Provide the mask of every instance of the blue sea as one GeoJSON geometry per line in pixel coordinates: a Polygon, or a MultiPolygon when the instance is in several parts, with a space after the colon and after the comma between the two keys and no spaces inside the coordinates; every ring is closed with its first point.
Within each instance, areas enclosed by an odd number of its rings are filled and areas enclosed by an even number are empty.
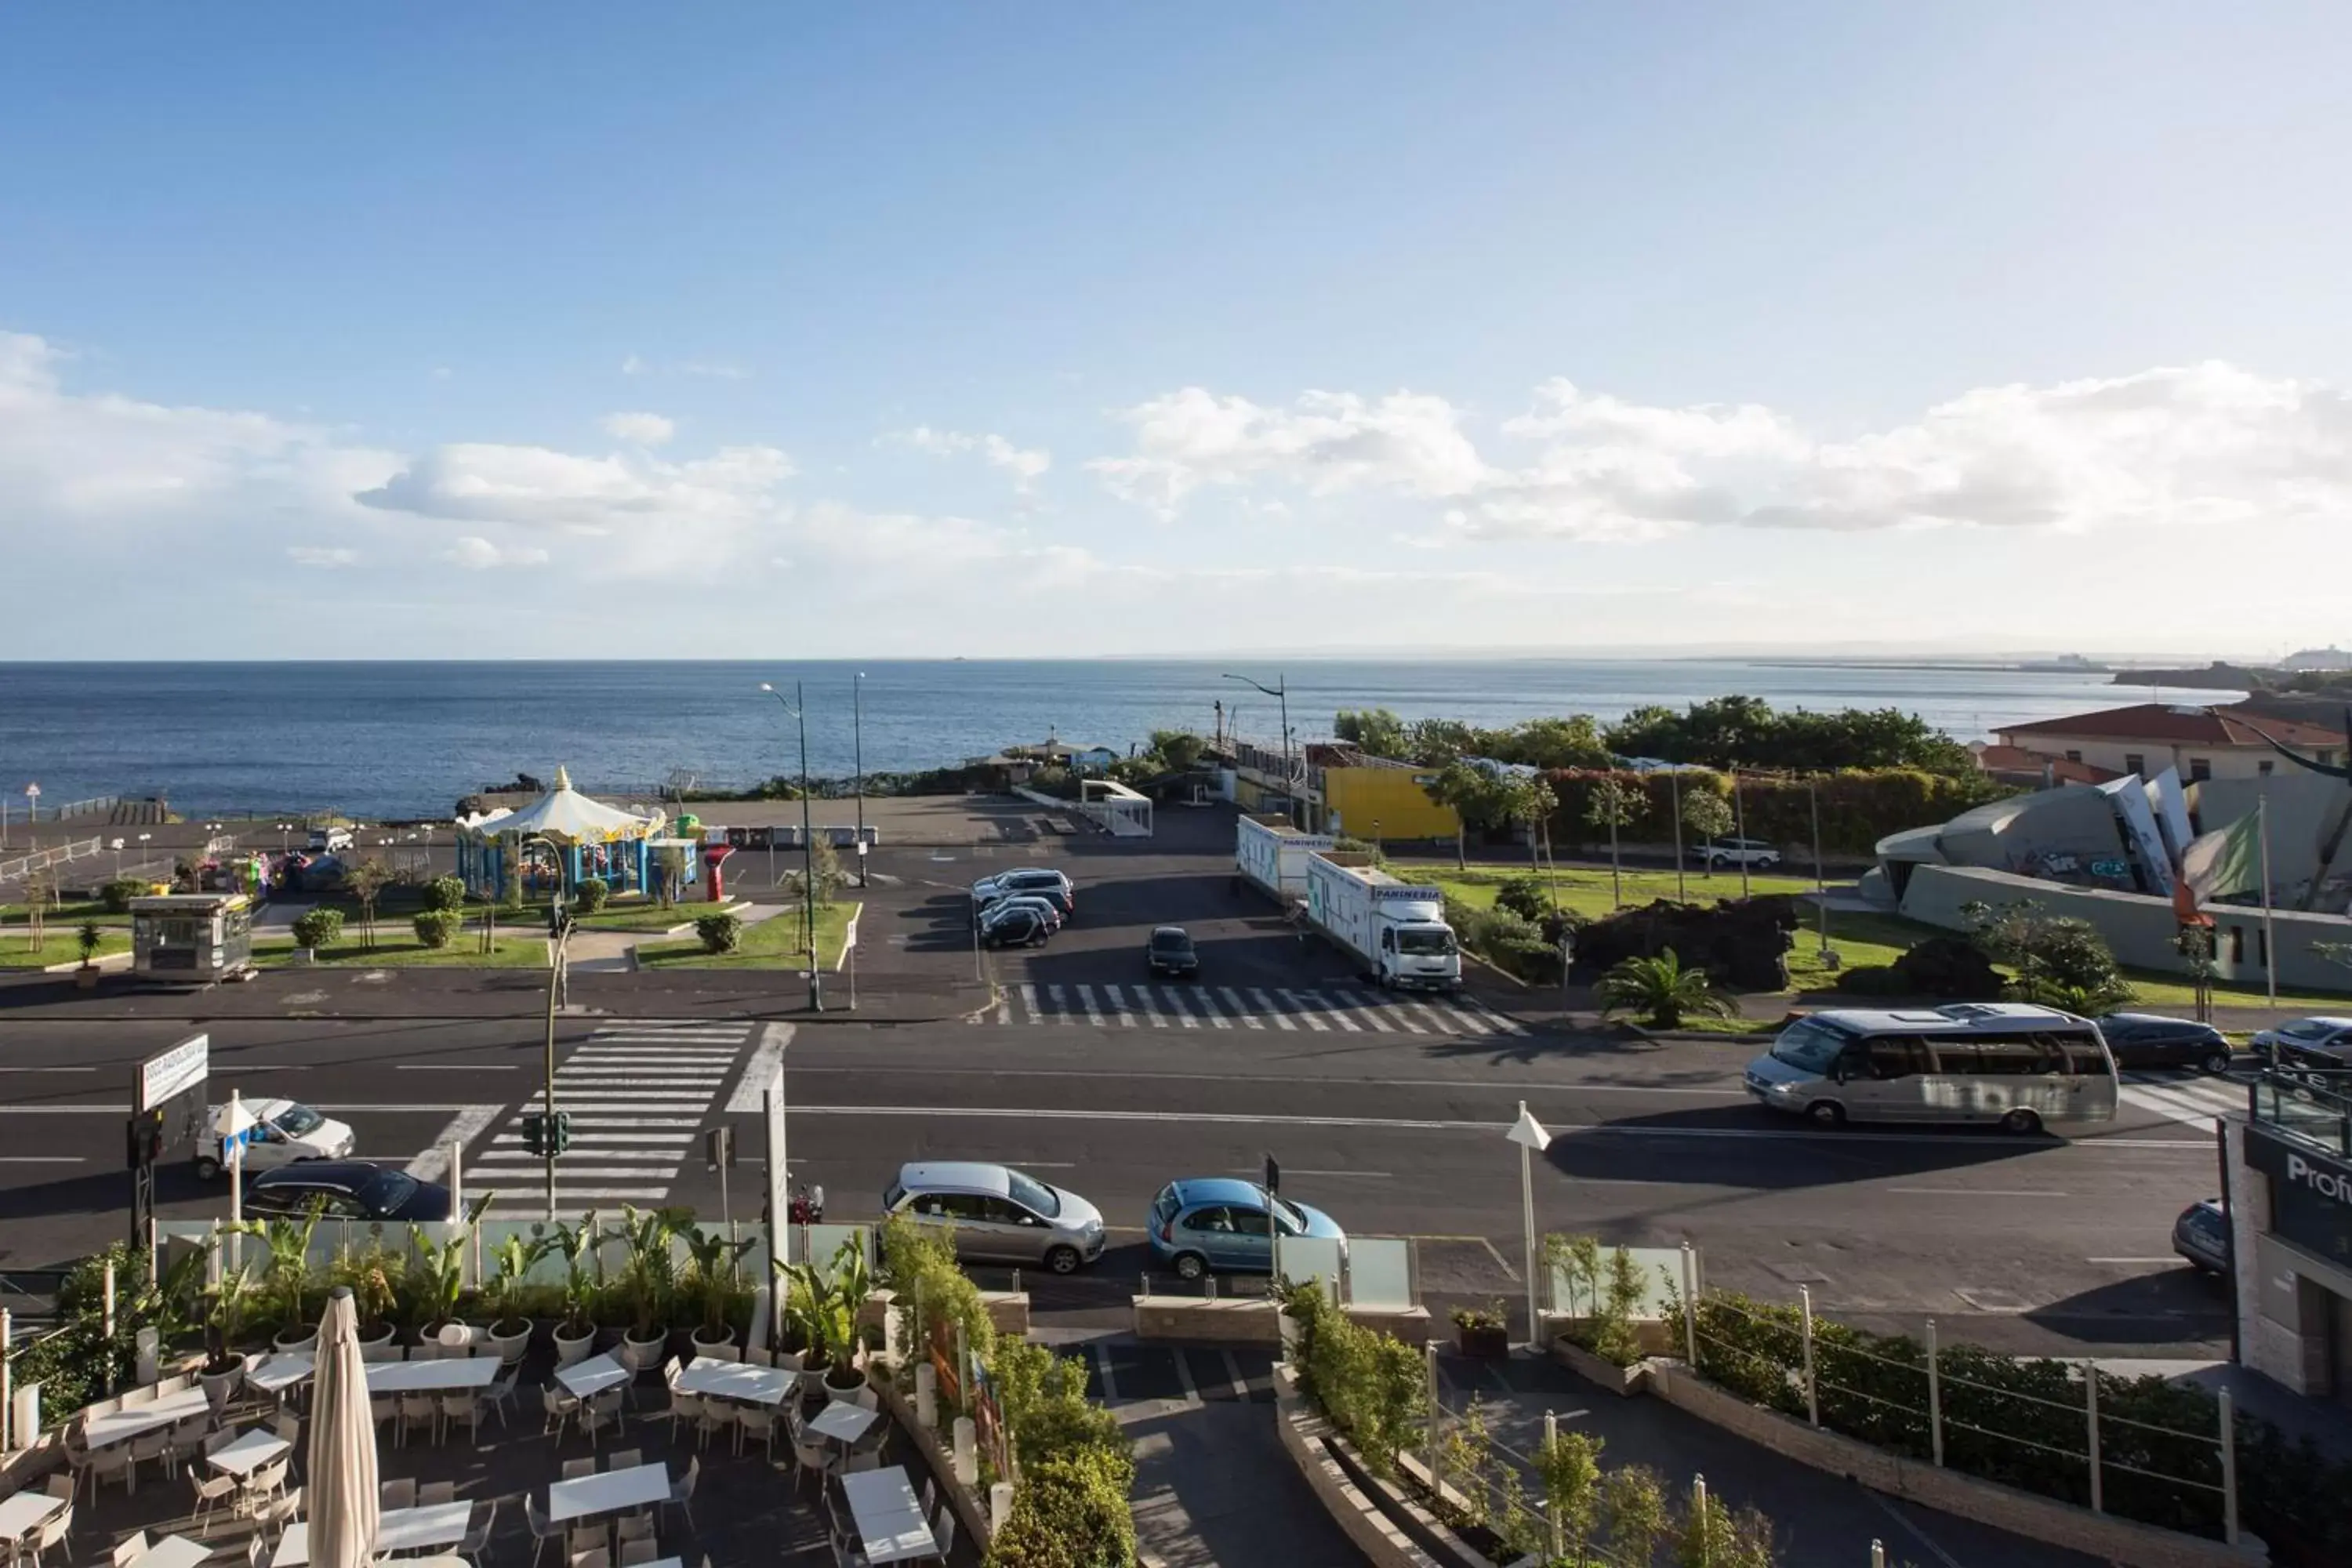
{"type": "MultiPolygon", "coordinates": [[[[562,763],[584,788],[646,788],[684,771],[709,784],[740,784],[798,769],[797,730],[761,682],[804,691],[812,774],[850,774],[858,729],[867,772],[930,768],[1046,737],[1124,750],[1159,727],[1210,731],[1218,724],[1271,746],[1279,739],[1276,700],[1224,677],[1232,663],[1108,660],[1042,661],[0,664],[0,790],[21,814],[24,785],[37,781],[46,805],[98,795],[163,795],[183,813],[226,815],[332,808],[371,817],[447,815],[458,796],[525,772],[549,779],[562,763]],[[853,681],[859,671],[862,723],[853,725],[853,681]]],[[[2146,700],[2147,688],[2116,688],[2096,673],[1822,663],[1528,658],[1406,662],[1299,659],[1240,670],[1271,685],[1286,676],[1291,722],[1303,741],[1327,736],[1339,709],[1385,706],[1408,718],[1442,715],[1495,727],[1539,715],[1586,712],[1608,721],[1636,707],[1744,693],[1785,708],[1899,707],[1965,740],[2000,725],[2146,700]]],[[[2230,694],[2201,692],[2181,700],[2226,701],[2230,694]]]]}

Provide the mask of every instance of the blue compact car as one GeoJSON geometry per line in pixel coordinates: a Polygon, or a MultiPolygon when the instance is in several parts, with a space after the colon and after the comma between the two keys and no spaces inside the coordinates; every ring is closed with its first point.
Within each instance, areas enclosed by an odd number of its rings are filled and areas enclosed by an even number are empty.
{"type": "Polygon", "coordinates": [[[1345,1241],[1345,1233],[1328,1215],[1313,1207],[1276,1197],[1255,1184],[1234,1177],[1177,1180],[1165,1186],[1154,1200],[1147,1226],[1155,1262],[1184,1279],[1195,1279],[1211,1271],[1268,1272],[1273,1265],[1269,1213],[1278,1215],[1283,1237],[1345,1241]]]}

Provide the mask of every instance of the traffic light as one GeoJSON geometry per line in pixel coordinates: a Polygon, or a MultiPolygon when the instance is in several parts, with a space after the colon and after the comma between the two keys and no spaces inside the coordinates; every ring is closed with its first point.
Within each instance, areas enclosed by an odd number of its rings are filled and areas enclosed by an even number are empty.
{"type": "Polygon", "coordinates": [[[545,1119],[541,1113],[529,1112],[522,1115],[520,1126],[522,1139],[526,1153],[535,1157],[542,1157],[547,1153],[545,1125],[545,1119]]]}
{"type": "Polygon", "coordinates": [[[552,1153],[560,1156],[567,1151],[571,1141],[569,1113],[565,1110],[557,1110],[552,1117],[551,1144],[552,1153]]]}

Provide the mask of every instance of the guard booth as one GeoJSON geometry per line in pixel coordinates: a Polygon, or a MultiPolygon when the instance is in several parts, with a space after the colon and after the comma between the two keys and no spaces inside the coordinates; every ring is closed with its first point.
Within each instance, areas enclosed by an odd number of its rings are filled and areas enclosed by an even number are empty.
{"type": "Polygon", "coordinates": [[[131,900],[133,970],[136,978],[166,984],[201,985],[252,975],[252,903],[244,893],[215,893],[152,895],[131,900]]]}

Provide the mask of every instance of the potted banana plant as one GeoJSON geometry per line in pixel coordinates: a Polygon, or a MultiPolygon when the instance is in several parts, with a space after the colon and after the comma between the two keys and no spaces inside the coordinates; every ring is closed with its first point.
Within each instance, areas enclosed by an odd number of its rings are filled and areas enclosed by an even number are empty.
{"type": "Polygon", "coordinates": [[[314,1347],[319,1326],[308,1315],[308,1296],[311,1275],[309,1256],[311,1240],[324,1212],[323,1200],[313,1203],[301,1217],[246,1220],[222,1227],[224,1235],[250,1235],[260,1238],[268,1252],[259,1292],[265,1303],[275,1310],[279,1326],[272,1343],[278,1352],[303,1352],[314,1347]]]}
{"type": "Polygon", "coordinates": [[[640,1209],[624,1205],[622,1226],[627,1258],[621,1273],[620,1288],[629,1313],[622,1347],[625,1363],[639,1368],[657,1363],[668,1342],[667,1314],[676,1300],[677,1276],[674,1241],[691,1218],[689,1211],[672,1208],[640,1209]]]}
{"type": "Polygon", "coordinates": [[[780,1270],[786,1282],[786,1310],[806,1342],[811,1362],[823,1362],[823,1387],[831,1394],[844,1398],[864,1384],[865,1378],[856,1363],[863,1341],[857,1319],[873,1284],[861,1235],[846,1237],[824,1270],[813,1263],[784,1266],[780,1270]]]}
{"type": "Polygon", "coordinates": [[[730,1354],[735,1345],[734,1330],[727,1319],[739,1285],[737,1264],[754,1244],[751,1239],[733,1240],[721,1232],[689,1226],[682,1234],[690,1256],[691,1279],[703,1305],[703,1320],[691,1337],[696,1355],[730,1354]]]}
{"type": "Polygon", "coordinates": [[[466,1328],[457,1312],[463,1294],[466,1237],[461,1234],[436,1244],[422,1225],[413,1223],[409,1226],[413,1249],[409,1271],[414,1310],[424,1320],[420,1331],[422,1339],[434,1342],[448,1327],[466,1328]]]}
{"type": "Polygon", "coordinates": [[[487,1309],[493,1314],[487,1336],[503,1363],[520,1360],[532,1334],[532,1321],[522,1312],[523,1294],[530,1271],[557,1246],[556,1237],[536,1235],[527,1237],[518,1233],[509,1235],[490,1251],[495,1275],[483,1292],[487,1309]]]}
{"type": "Polygon", "coordinates": [[[223,1410],[244,1374],[245,1362],[240,1347],[255,1288],[250,1277],[236,1269],[224,1269],[219,1283],[207,1292],[205,1315],[206,1357],[199,1371],[199,1381],[213,1409],[223,1410]]]}
{"type": "Polygon", "coordinates": [[[565,1266],[563,1316],[551,1331],[559,1367],[569,1366],[589,1356],[597,1334],[593,1313],[600,1283],[596,1275],[601,1232],[598,1215],[592,1209],[574,1226],[557,1223],[551,1245],[562,1257],[565,1266]]]}

